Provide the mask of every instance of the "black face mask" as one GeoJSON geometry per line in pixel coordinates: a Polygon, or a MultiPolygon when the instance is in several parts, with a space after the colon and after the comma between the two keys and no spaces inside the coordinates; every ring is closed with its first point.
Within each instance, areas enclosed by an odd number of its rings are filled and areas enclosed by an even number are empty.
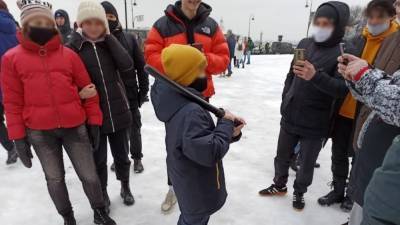
{"type": "Polygon", "coordinates": [[[51,28],[52,29],[47,28],[31,27],[30,28],[28,34],[29,38],[34,42],[41,46],[45,45],[48,41],[50,41],[56,34],[57,36],[57,32],[55,29],[51,28]]]}
{"type": "Polygon", "coordinates": [[[189,87],[194,89],[200,92],[204,92],[207,88],[208,84],[208,80],[207,77],[203,77],[205,78],[198,78],[190,85],[189,86],[189,87]]]}
{"type": "Polygon", "coordinates": [[[117,20],[114,21],[108,20],[109,26],[109,28],[111,32],[115,31],[118,27],[119,25],[119,21],[117,20]]]}

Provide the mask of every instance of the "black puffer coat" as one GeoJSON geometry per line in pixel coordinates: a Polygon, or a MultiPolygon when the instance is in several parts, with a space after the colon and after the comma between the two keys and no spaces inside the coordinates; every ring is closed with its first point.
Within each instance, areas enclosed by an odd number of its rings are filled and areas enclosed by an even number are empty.
{"type": "Polygon", "coordinates": [[[134,69],[123,74],[121,74],[126,88],[127,94],[131,108],[137,108],[141,106],[144,102],[147,97],[149,90],[149,77],[144,68],[146,64],[144,58],[143,53],[138,44],[136,38],[132,34],[124,32],[121,26],[120,26],[115,30],[111,32],[118,40],[127,51],[132,58],[134,62],[134,69]]]}
{"type": "Polygon", "coordinates": [[[84,63],[91,77],[93,83],[95,84],[100,96],[100,103],[104,119],[103,121],[102,132],[108,134],[130,127],[132,122],[132,118],[126,93],[120,74],[124,74],[128,71],[133,69],[134,65],[132,60],[128,53],[113,35],[108,35],[102,40],[94,43],[89,41],[78,32],[73,33],[70,42],[66,45],[77,52],[84,63]]]}
{"type": "Polygon", "coordinates": [[[315,76],[309,82],[298,77],[293,73],[291,68],[287,76],[283,93],[283,99],[281,107],[281,112],[282,116],[281,123],[282,128],[291,133],[299,135],[303,137],[318,138],[327,138],[335,115],[337,110],[337,103],[347,95],[348,89],[343,78],[337,71],[337,59],[340,54],[339,44],[342,40],[344,33],[344,29],[349,17],[349,11],[348,6],[343,3],[337,2],[329,2],[323,4],[329,4],[337,10],[339,18],[331,39],[323,43],[315,43],[313,39],[304,39],[299,43],[298,48],[306,49],[306,59],[313,64],[316,70],[315,76]]]}

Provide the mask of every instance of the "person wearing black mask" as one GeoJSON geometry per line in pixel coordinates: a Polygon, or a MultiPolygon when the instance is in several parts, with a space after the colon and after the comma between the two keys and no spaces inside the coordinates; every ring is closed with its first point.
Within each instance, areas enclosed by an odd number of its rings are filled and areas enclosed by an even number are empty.
{"type": "Polygon", "coordinates": [[[63,41],[63,43],[67,43],[73,31],[73,29],[71,28],[69,16],[67,12],[64,10],[60,9],[55,12],[55,22],[56,20],[57,27],[61,34],[63,41]]]}
{"type": "Polygon", "coordinates": [[[64,219],[64,225],[76,225],[74,214],[65,180],[64,151],[66,152],[81,182],[85,193],[95,214],[99,219],[96,224],[111,225],[117,224],[108,215],[105,210],[106,203],[104,199],[100,181],[96,171],[93,153],[93,146],[100,142],[100,133],[99,126],[102,125],[103,115],[100,109],[99,100],[97,93],[92,97],[82,101],[79,97],[78,91],[91,84],[89,75],[79,56],[71,50],[63,46],[57,30],[50,3],[38,1],[25,1],[19,0],[18,4],[21,10],[21,18],[22,32],[18,32],[19,45],[6,53],[2,58],[1,80],[6,118],[9,137],[15,142],[16,149],[22,163],[28,168],[32,167],[32,153],[30,145],[32,145],[45,175],[49,194],[58,212],[64,219]],[[88,128],[91,132],[89,136],[88,128]]]}
{"type": "Polygon", "coordinates": [[[333,1],[322,4],[317,11],[313,23],[313,38],[303,39],[299,44],[298,49],[305,49],[306,61],[293,61],[285,83],[281,108],[282,119],[275,162],[275,177],[271,186],[260,191],[259,195],[266,196],[285,195],[288,191],[287,187],[289,167],[294,148],[299,142],[301,147],[300,152],[301,157],[300,168],[297,172],[294,186],[293,209],[300,210],[305,208],[304,194],[312,182],[315,164],[324,141],[328,137],[332,121],[332,117],[337,109],[335,102],[345,97],[348,92],[344,79],[337,73],[337,57],[341,54],[339,45],[343,38],[350,13],[349,7],[345,3],[333,1]]]}
{"type": "MultiPolygon", "coordinates": [[[[130,131],[130,151],[134,164],[133,163],[135,173],[142,173],[144,169],[142,162],[143,155],[142,150],[141,128],[142,124],[141,119],[141,114],[139,108],[146,102],[149,89],[149,79],[148,75],[144,70],[145,62],[143,54],[134,35],[128,32],[124,32],[120,23],[117,11],[113,5],[107,1],[101,3],[106,12],[107,18],[109,25],[110,31],[119,41],[124,48],[128,51],[134,62],[134,69],[125,72],[126,76],[122,76],[130,106],[130,109],[132,114],[133,122],[130,131]]],[[[112,170],[114,167],[113,163],[112,170]]]]}

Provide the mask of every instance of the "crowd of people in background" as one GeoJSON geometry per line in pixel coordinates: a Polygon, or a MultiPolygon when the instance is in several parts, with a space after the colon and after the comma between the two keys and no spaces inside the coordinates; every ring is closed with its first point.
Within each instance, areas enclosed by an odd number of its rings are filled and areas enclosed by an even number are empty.
{"type": "MultiPolygon", "coordinates": [[[[130,184],[131,159],[134,173],[144,172],[141,130],[142,123],[140,108],[149,99],[149,76],[144,69],[147,64],[178,85],[207,102],[217,93],[213,83],[213,76],[232,77],[233,68],[242,69],[251,64],[251,56],[255,45],[251,37],[237,36],[229,29],[225,35],[215,20],[210,17],[213,8],[200,0],[181,0],[166,7],[165,14],[155,22],[148,35],[143,52],[135,36],[123,29],[116,9],[112,3],[86,0],[80,2],[73,27],[67,11],[60,9],[53,13],[51,3],[39,0],[17,0],[21,12],[19,23],[11,15],[4,1],[0,0],[0,47],[1,67],[0,142],[8,153],[7,164],[16,163],[18,159],[28,168],[32,168],[33,148],[44,172],[49,194],[65,225],[77,225],[65,180],[63,148],[70,159],[93,211],[94,224],[109,225],[118,224],[110,216],[112,203],[108,189],[108,145],[114,161],[110,168],[120,183],[120,201],[128,207],[136,203],[130,184]]],[[[322,207],[340,203],[340,209],[350,214],[348,225],[387,225],[400,224],[400,59],[400,0],[371,0],[365,8],[366,25],[362,32],[350,40],[344,40],[350,15],[350,8],[345,2],[329,1],[321,4],[316,11],[312,23],[312,36],[301,40],[296,49],[304,51],[304,58],[293,60],[285,81],[282,96],[280,129],[274,166],[273,184],[259,191],[261,197],[278,197],[288,194],[289,168],[296,170],[292,204],[294,210],[301,211],[306,207],[305,195],[312,182],[319,153],[330,138],[332,143],[332,191],[316,200],[322,207]]],[[[211,215],[223,207],[227,198],[222,160],[229,150],[230,145],[240,141],[246,121],[226,110],[215,124],[207,110],[157,78],[151,90],[151,99],[157,118],[165,124],[166,138],[168,191],[160,207],[163,212],[170,212],[178,202],[181,214],[177,225],[207,225],[211,215]]]]}

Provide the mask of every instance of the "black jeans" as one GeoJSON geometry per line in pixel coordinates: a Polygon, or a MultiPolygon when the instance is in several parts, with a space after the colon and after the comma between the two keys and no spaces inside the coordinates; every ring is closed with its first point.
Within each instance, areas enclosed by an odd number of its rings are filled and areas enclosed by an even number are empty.
{"type": "Polygon", "coordinates": [[[99,208],[104,207],[104,203],[101,186],[96,171],[91,144],[90,144],[86,127],[83,125],[76,128],[47,130],[49,131],[32,130],[28,129],[27,133],[30,142],[34,148],[37,155],[41,163],[46,178],[48,190],[59,214],[64,216],[72,212],[72,208],[65,181],[65,174],[63,158],[63,147],[68,155],[77,174],[82,183],[85,193],[88,198],[92,208],[99,208]]]}
{"type": "Polygon", "coordinates": [[[274,182],[278,187],[282,187],[286,186],[288,180],[290,163],[291,159],[293,156],[295,147],[300,141],[300,167],[296,174],[296,179],[294,183],[294,188],[295,192],[299,193],[303,193],[307,192],[307,188],[312,183],[314,171],[314,167],[320,151],[322,149],[323,139],[319,138],[312,138],[302,137],[298,135],[287,133],[281,126],[278,143],[277,154],[274,161],[275,169],[275,173],[274,182]]]}
{"type": "Polygon", "coordinates": [[[333,181],[341,181],[345,183],[348,177],[349,173],[349,157],[353,151],[352,146],[352,139],[353,141],[352,135],[354,120],[350,119],[340,116],[338,116],[335,121],[335,125],[332,134],[332,164],[331,169],[333,176],[333,181]]]}
{"type": "Polygon", "coordinates": [[[5,148],[5,150],[9,151],[13,150],[14,146],[13,142],[9,140],[8,136],[8,132],[5,124],[4,113],[4,108],[3,104],[0,103],[0,141],[1,145],[5,148]]]}
{"type": "Polygon", "coordinates": [[[107,155],[107,151],[108,147],[107,143],[109,142],[115,165],[116,175],[117,179],[123,182],[129,182],[130,168],[131,163],[128,155],[129,153],[128,129],[124,129],[114,133],[108,134],[102,134],[100,140],[100,145],[98,150],[94,154],[95,162],[98,174],[103,190],[106,190],[108,181],[107,155]]]}
{"type": "Polygon", "coordinates": [[[191,215],[181,214],[179,218],[178,225],[207,225],[209,221],[210,217],[209,215],[191,215]]]}
{"type": "Polygon", "coordinates": [[[142,127],[141,119],[141,115],[139,110],[140,109],[136,108],[135,109],[131,109],[133,121],[132,125],[130,129],[130,148],[131,158],[135,160],[140,160],[143,158],[142,147],[141,127],[142,127]]]}

